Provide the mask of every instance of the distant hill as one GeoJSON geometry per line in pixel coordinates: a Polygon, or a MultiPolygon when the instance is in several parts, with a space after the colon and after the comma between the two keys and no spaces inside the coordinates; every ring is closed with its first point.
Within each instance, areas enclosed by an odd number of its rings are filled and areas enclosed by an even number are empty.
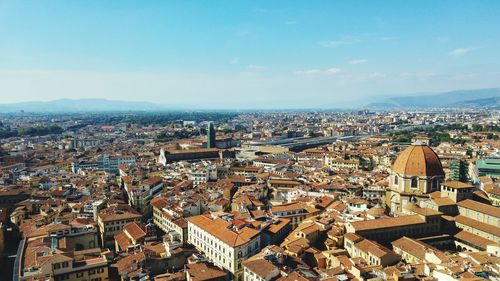
{"type": "Polygon", "coordinates": [[[452,106],[454,105],[459,107],[463,106],[464,107],[480,107],[495,108],[500,109],[500,97],[493,97],[489,98],[486,98],[470,100],[459,102],[452,104],[452,106]]]}
{"type": "Polygon", "coordinates": [[[45,102],[24,102],[9,104],[0,104],[0,111],[5,113],[18,112],[22,110],[26,112],[89,112],[122,111],[150,111],[173,110],[176,108],[174,108],[147,102],[123,101],[119,100],[95,99],[61,99],[45,102]]]}
{"type": "Polygon", "coordinates": [[[498,100],[500,97],[500,88],[489,88],[487,89],[461,90],[440,93],[421,95],[392,97],[384,99],[385,100],[375,102],[367,105],[368,108],[377,109],[411,108],[419,108],[466,107],[470,106],[479,107],[494,107],[498,106],[498,100]]]}

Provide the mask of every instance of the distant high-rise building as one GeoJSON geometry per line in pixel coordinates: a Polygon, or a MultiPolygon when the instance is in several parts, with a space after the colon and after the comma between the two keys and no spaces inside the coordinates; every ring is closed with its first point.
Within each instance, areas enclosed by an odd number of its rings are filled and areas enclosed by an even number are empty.
{"type": "Polygon", "coordinates": [[[209,122],[207,132],[207,148],[216,148],[216,134],[214,126],[212,122],[209,122]]]}
{"type": "Polygon", "coordinates": [[[469,168],[468,167],[468,163],[464,160],[454,160],[449,164],[451,174],[450,177],[453,181],[467,182],[469,180],[468,176],[468,172],[469,168]]]}

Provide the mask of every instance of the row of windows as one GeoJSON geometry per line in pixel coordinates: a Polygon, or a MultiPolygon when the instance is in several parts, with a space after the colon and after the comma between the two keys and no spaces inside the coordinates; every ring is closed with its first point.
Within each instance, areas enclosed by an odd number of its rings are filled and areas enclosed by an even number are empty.
{"type": "MultiPolygon", "coordinates": [[[[418,178],[414,177],[412,179],[411,177],[410,186],[412,188],[418,188],[419,184],[419,182],[418,178]]],[[[439,181],[437,180],[433,180],[430,184],[432,188],[433,189],[437,189],[435,188],[439,185],[439,181]]],[[[399,178],[398,176],[394,176],[394,181],[393,179],[394,185],[398,185],[399,183],[399,178]]]]}
{"type": "Polygon", "coordinates": [[[53,270],[56,270],[61,268],[65,268],[69,267],[69,263],[67,262],[64,262],[60,263],[54,263],[53,266],[53,270]]]}
{"type": "MultiPolygon", "coordinates": [[[[225,254],[227,252],[223,244],[221,247],[221,243],[214,242],[213,238],[207,237],[204,231],[200,231],[198,228],[190,229],[190,241],[206,253],[215,258],[215,260],[226,266],[223,266],[232,270],[232,262],[230,259],[227,265],[226,263],[225,254]]],[[[252,244],[247,249],[246,257],[253,254],[252,249],[252,244]]],[[[257,253],[259,250],[259,244],[256,240],[253,250],[257,253]]],[[[237,254],[237,258],[240,259],[246,255],[240,250],[237,254]]],[[[242,268],[241,261],[238,261],[236,270],[240,270],[242,268]]],[[[231,252],[228,248],[228,257],[231,258],[231,252]]]]}
{"type": "Polygon", "coordinates": [[[122,229],[122,227],[118,226],[114,227],[110,227],[106,228],[106,232],[118,231],[122,229]]]}
{"type": "Polygon", "coordinates": [[[393,231],[389,230],[382,233],[377,232],[364,234],[368,238],[373,240],[382,239],[382,240],[387,239],[393,237],[397,237],[408,236],[425,234],[434,232],[436,231],[436,227],[430,226],[421,226],[421,227],[406,229],[393,230],[393,231]]]}
{"type": "MultiPolygon", "coordinates": [[[[63,275],[56,276],[55,279],[57,281],[69,280],[70,278],[70,274],[61,274],[63,275]]],[[[93,269],[88,271],[89,276],[90,275],[94,275],[98,273],[102,273],[104,272],[104,268],[100,268],[96,269],[93,269]]],[[[80,272],[76,273],[76,278],[81,278],[84,276],[84,272],[80,272]]],[[[91,279],[89,280],[93,281],[101,281],[102,279],[103,278],[100,277],[91,279]]]]}
{"type": "MultiPolygon", "coordinates": [[[[214,246],[214,241],[213,237],[212,240],[207,234],[206,236],[204,231],[201,231],[196,228],[190,233],[195,234],[190,236],[192,239],[194,235],[194,239],[193,240],[199,239],[201,241],[206,242],[204,243],[205,245],[209,244],[212,246],[214,246]]],[[[221,244],[216,242],[215,245],[215,247],[217,250],[222,252],[222,254],[226,254],[226,246],[225,248],[223,244],[221,247],[221,244]]],[[[227,250],[227,254],[230,259],[232,254],[231,252],[228,248],[227,250]]]]}
{"type": "Polygon", "coordinates": [[[214,257],[218,260],[216,262],[222,263],[222,266],[232,271],[232,262],[230,259],[226,265],[226,260],[222,255],[218,255],[217,253],[214,255],[213,254],[213,250],[208,248],[206,244],[201,245],[201,241],[195,238],[191,240],[191,244],[192,242],[198,249],[202,250],[206,253],[210,254],[211,256],[216,256],[214,257]]]}
{"type": "Polygon", "coordinates": [[[98,273],[102,273],[104,272],[104,268],[97,268],[99,269],[95,269],[89,270],[89,275],[93,275],[98,273]]]}
{"type": "Polygon", "coordinates": [[[491,215],[486,214],[472,210],[465,208],[459,207],[459,212],[463,214],[463,210],[465,210],[465,216],[471,218],[475,215],[475,220],[492,225],[494,225],[495,220],[498,228],[499,226],[500,228],[500,220],[492,217],[491,215]]]}

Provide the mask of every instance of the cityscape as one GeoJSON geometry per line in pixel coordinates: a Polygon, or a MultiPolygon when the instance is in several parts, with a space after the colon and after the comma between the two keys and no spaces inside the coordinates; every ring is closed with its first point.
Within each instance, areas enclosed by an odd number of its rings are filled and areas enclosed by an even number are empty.
{"type": "Polygon", "coordinates": [[[6,31],[0,42],[0,280],[27,281],[350,281],[453,281],[500,280],[500,37],[496,30],[500,24],[500,3],[492,1],[213,1],[10,1],[0,4],[0,31],[6,31]]]}

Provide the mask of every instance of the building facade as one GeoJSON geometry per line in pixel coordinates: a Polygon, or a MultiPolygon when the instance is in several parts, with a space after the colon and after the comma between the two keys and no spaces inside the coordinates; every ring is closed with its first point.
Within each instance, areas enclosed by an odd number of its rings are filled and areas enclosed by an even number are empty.
{"type": "Polygon", "coordinates": [[[216,216],[199,215],[188,218],[188,241],[196,247],[205,257],[216,265],[230,272],[234,281],[243,281],[243,269],[242,262],[252,256],[256,254],[261,250],[260,235],[260,231],[246,226],[236,226],[232,218],[225,216],[220,217],[216,216]]]}

